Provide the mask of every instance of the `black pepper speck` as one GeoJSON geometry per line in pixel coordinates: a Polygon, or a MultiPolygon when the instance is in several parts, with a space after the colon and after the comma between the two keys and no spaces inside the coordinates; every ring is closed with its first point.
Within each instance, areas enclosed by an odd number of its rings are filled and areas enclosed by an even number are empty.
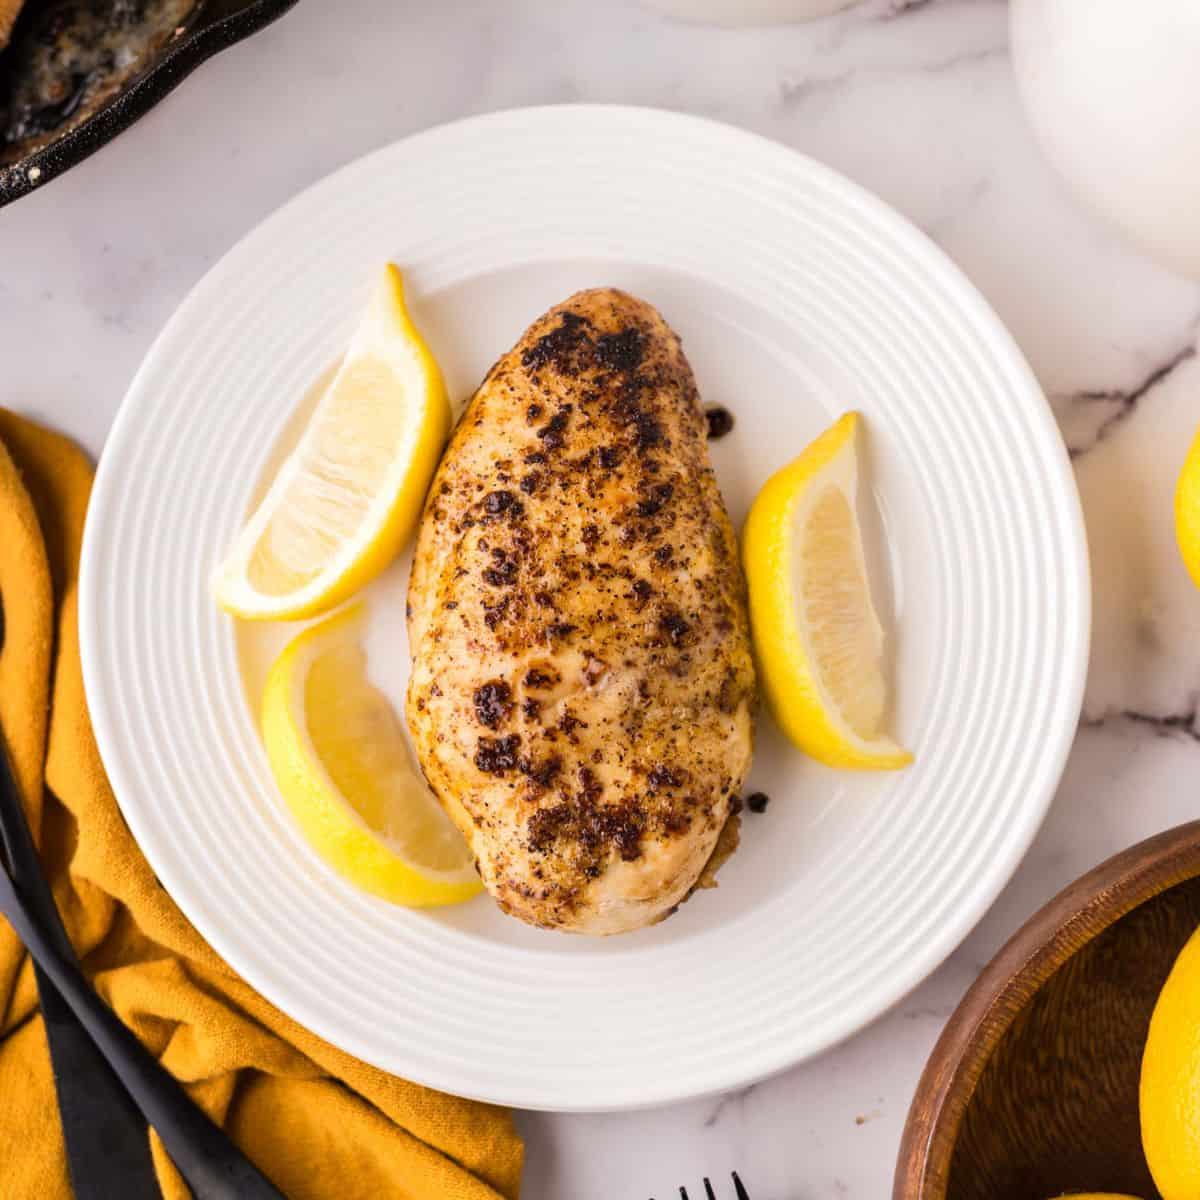
{"type": "Polygon", "coordinates": [[[731,432],[734,426],[734,417],[724,406],[716,405],[708,407],[705,412],[707,426],[707,436],[709,440],[718,440],[731,432]]]}

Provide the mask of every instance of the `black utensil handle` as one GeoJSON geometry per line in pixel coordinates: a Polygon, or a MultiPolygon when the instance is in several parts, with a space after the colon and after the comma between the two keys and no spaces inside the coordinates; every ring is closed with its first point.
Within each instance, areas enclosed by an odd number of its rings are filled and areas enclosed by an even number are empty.
{"type": "Polygon", "coordinates": [[[62,1125],[70,1183],[75,1200],[111,1200],[116,1195],[125,1200],[161,1200],[162,1195],[151,1157],[147,1122],[91,1038],[40,967],[34,966],[62,1125]]]}
{"type": "Polygon", "coordinates": [[[198,1200],[286,1200],[283,1196],[200,1109],[194,1105],[177,1081],[159,1064],[90,987],[76,966],[63,958],[34,919],[6,872],[0,872],[0,910],[9,920],[23,943],[99,1048],[159,1136],[198,1200]]]}
{"type": "MultiPolygon", "coordinates": [[[[160,1200],[161,1192],[152,1163],[146,1121],[104,1058],[41,968],[35,965],[35,974],[60,1114],[69,1176],[75,1200],[109,1200],[118,1194],[127,1200],[160,1200]]],[[[72,962],[75,955],[37,855],[6,747],[0,737],[0,838],[11,875],[33,914],[64,959],[72,962]]]]}

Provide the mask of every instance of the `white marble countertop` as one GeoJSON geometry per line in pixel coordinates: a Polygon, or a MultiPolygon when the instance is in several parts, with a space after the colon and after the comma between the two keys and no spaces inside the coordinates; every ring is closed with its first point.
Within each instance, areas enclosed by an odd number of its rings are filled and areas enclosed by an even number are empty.
{"type": "Polygon", "coordinates": [[[510,106],[568,101],[617,101],[690,110],[750,128],[816,156],[882,195],[936,239],[984,292],[1016,336],[1050,396],[1077,465],[1095,568],[1096,631],[1084,722],[1046,826],[1012,883],[972,935],[936,974],[884,1019],[831,1053],[742,1093],[624,1117],[522,1115],[529,1146],[525,1193],[529,1200],[645,1200],[738,1168],[756,1200],[878,1199],[888,1193],[900,1131],[913,1088],[938,1032],[977,971],[1019,923],[1069,880],[1123,846],[1196,815],[1194,784],[1200,773],[1200,600],[1175,557],[1170,512],[1172,481],[1198,416],[1200,287],[1170,276],[1139,257],[1079,207],[1037,153],[1016,98],[1007,51],[1006,5],[996,0],[879,0],[806,28],[734,31],[681,26],[624,0],[447,0],[440,4],[309,0],[275,26],[209,63],[143,121],[81,167],[0,213],[0,342],[5,378],[0,401],[68,430],[97,454],[132,373],[158,330],[189,288],[235,240],[298,190],[344,162],[407,133],[463,115],[510,106]]]}

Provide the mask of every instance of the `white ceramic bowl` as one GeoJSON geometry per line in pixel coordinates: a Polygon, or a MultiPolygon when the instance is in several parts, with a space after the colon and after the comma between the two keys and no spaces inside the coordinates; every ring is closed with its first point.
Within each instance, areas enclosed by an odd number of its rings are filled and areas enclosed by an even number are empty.
{"type": "Polygon", "coordinates": [[[1200,279],[1200,82],[1200,2],[1187,0],[1011,0],[1011,46],[1017,80],[1032,125],[1046,153],[1083,200],[1121,229],[1133,243],[1177,272],[1200,279]]]}

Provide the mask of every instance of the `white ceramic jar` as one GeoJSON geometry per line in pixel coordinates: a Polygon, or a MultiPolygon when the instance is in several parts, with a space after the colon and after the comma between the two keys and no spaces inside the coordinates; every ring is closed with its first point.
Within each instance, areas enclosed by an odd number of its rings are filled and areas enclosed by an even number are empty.
{"type": "Polygon", "coordinates": [[[731,26],[775,24],[807,20],[826,15],[848,6],[858,0],[643,0],[654,7],[686,20],[731,26]]]}
{"type": "Polygon", "coordinates": [[[1200,0],[1011,0],[1011,46],[1017,81],[1032,125],[1048,157],[1090,205],[1122,229],[1134,243],[1178,272],[1200,279],[1200,0]]]}

